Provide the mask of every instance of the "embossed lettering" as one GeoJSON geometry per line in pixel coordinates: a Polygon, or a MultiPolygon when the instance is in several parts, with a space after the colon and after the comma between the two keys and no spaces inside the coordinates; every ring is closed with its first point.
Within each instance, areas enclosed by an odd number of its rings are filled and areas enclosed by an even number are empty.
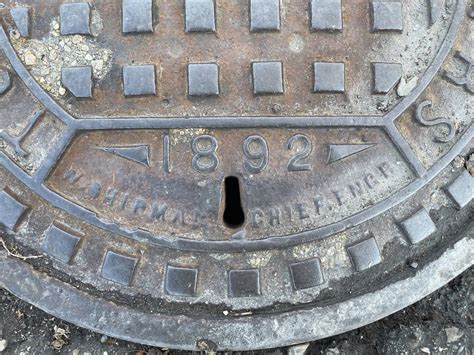
{"type": "Polygon", "coordinates": [[[152,208],[150,215],[150,219],[157,221],[161,220],[162,221],[164,222],[165,220],[165,215],[168,209],[168,205],[164,204],[153,203],[152,208]]]}
{"type": "Polygon", "coordinates": [[[262,210],[258,209],[257,210],[251,211],[250,215],[251,219],[251,223],[252,227],[257,228],[263,223],[264,213],[262,210]]]}

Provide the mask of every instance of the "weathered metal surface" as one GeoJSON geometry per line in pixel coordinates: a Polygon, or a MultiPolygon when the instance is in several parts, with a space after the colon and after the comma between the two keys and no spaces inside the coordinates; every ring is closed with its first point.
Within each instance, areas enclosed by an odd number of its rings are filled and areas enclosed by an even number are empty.
{"type": "Polygon", "coordinates": [[[253,349],[298,343],[342,332],[385,316],[421,298],[472,264],[474,178],[465,161],[473,152],[472,5],[463,1],[348,1],[332,0],[168,1],[164,0],[71,2],[56,1],[0,2],[0,222],[4,227],[0,257],[0,284],[28,301],[64,319],[107,334],[149,344],[188,349],[253,349]]]}

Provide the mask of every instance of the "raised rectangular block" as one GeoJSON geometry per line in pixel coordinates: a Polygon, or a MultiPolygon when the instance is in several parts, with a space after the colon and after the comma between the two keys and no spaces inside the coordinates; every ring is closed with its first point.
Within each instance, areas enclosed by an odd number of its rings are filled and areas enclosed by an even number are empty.
{"type": "Polygon", "coordinates": [[[253,269],[249,270],[233,270],[229,271],[228,276],[229,296],[234,298],[241,297],[253,297],[261,295],[260,280],[260,271],[257,269],[253,269]]]}
{"type": "Polygon", "coordinates": [[[168,265],[166,273],[165,282],[165,289],[166,293],[174,296],[193,297],[196,295],[197,282],[198,276],[198,269],[178,267],[168,265]]]}
{"type": "Polygon", "coordinates": [[[314,92],[333,93],[345,93],[345,63],[339,63],[316,62],[314,65],[314,92]]]}
{"type": "Polygon", "coordinates": [[[457,206],[461,209],[467,206],[474,198],[474,178],[466,169],[452,184],[448,186],[447,190],[452,199],[456,202],[457,206]]]}
{"type": "Polygon", "coordinates": [[[61,262],[66,264],[69,263],[75,252],[77,245],[80,240],[80,238],[53,225],[46,233],[46,237],[42,244],[42,248],[47,254],[61,262]]]}
{"type": "Polygon", "coordinates": [[[81,66],[79,67],[68,67],[62,68],[61,75],[61,81],[65,88],[73,95],[77,98],[92,98],[92,66],[81,66]]]}
{"type": "Polygon", "coordinates": [[[156,95],[156,88],[155,65],[125,65],[123,68],[123,80],[124,96],[135,96],[156,95]]]}
{"type": "Polygon", "coordinates": [[[383,1],[372,1],[371,7],[372,9],[372,31],[403,31],[403,10],[402,5],[400,1],[389,1],[385,0],[383,1]]]}
{"type": "Polygon", "coordinates": [[[0,224],[11,230],[15,229],[19,221],[28,208],[18,201],[16,197],[13,196],[5,190],[0,192],[0,224]]]}
{"type": "Polygon", "coordinates": [[[319,258],[316,258],[308,260],[302,261],[289,264],[290,272],[293,286],[294,290],[299,290],[311,288],[320,285],[324,283],[324,279],[319,258]]]}
{"type": "Polygon", "coordinates": [[[122,29],[124,33],[134,33],[153,32],[153,0],[122,0],[122,29]]]}
{"type": "Polygon", "coordinates": [[[387,94],[400,82],[402,74],[402,65],[398,63],[372,63],[373,79],[373,92],[376,94],[387,94]]]}
{"type": "Polygon", "coordinates": [[[30,11],[28,7],[17,7],[19,8],[14,8],[11,10],[11,14],[17,28],[19,32],[22,37],[29,37],[30,35],[30,11]]]}
{"type": "Polygon", "coordinates": [[[74,35],[78,34],[87,35],[91,35],[90,23],[91,13],[91,9],[89,3],[85,2],[80,2],[76,3],[68,3],[60,5],[60,31],[62,35],[74,35]]]}
{"type": "Polygon", "coordinates": [[[276,30],[280,30],[280,0],[250,0],[250,23],[251,31],[276,30]]]}
{"type": "Polygon", "coordinates": [[[105,279],[127,286],[131,285],[134,273],[138,260],[135,258],[116,253],[112,251],[108,251],[106,254],[102,269],[101,276],[105,279]]]}
{"type": "Polygon", "coordinates": [[[350,256],[352,262],[354,266],[357,271],[363,271],[368,269],[378,264],[382,261],[379,249],[376,242],[373,237],[346,248],[350,256]]]}
{"type": "Polygon", "coordinates": [[[280,62],[256,62],[252,64],[254,94],[258,95],[267,94],[281,94],[284,92],[283,77],[283,64],[280,62]]]}
{"type": "Polygon", "coordinates": [[[426,210],[423,208],[412,216],[401,222],[401,225],[407,237],[413,245],[414,244],[419,243],[431,235],[436,231],[436,227],[430,216],[426,210]]]}
{"type": "Polygon", "coordinates": [[[219,95],[219,68],[217,64],[213,63],[202,63],[198,64],[188,64],[188,94],[191,96],[212,96],[219,95]]]}
{"type": "Polygon", "coordinates": [[[315,31],[341,31],[343,27],[342,10],[341,0],[311,0],[311,29],[315,31]]]}
{"type": "Polygon", "coordinates": [[[215,11],[215,7],[214,0],[185,0],[185,28],[186,32],[213,32],[216,30],[215,11]]]}

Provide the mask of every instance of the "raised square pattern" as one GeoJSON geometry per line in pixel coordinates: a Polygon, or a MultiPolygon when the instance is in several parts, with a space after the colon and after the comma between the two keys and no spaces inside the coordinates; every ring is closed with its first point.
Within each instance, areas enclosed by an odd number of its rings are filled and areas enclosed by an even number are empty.
{"type": "Polygon", "coordinates": [[[214,96],[219,95],[219,68],[217,64],[213,63],[205,63],[201,64],[188,64],[188,94],[191,96],[214,96]]]}
{"type": "Polygon", "coordinates": [[[253,297],[261,295],[260,276],[260,271],[257,269],[251,269],[249,270],[233,270],[229,271],[228,275],[229,291],[229,296],[234,298],[243,297],[253,297]]]}
{"type": "Polygon", "coordinates": [[[76,3],[68,3],[60,5],[60,31],[62,35],[74,35],[79,34],[86,35],[90,35],[91,33],[90,25],[91,11],[90,5],[86,2],[80,2],[76,3]]]}
{"type": "Polygon", "coordinates": [[[215,8],[214,0],[185,0],[185,28],[186,32],[212,32],[216,31],[215,8]]]}
{"type": "Polygon", "coordinates": [[[250,25],[252,31],[262,31],[266,30],[275,31],[280,29],[280,0],[250,0],[250,25]]]}
{"type": "Polygon", "coordinates": [[[315,258],[308,260],[302,261],[289,264],[290,272],[292,280],[292,283],[294,290],[299,290],[311,288],[320,285],[324,283],[324,279],[319,258],[315,258]]]}
{"type": "Polygon", "coordinates": [[[11,10],[11,14],[17,28],[19,32],[22,37],[29,37],[30,35],[30,9],[27,7],[17,7],[19,8],[14,8],[11,10]]]}
{"type": "Polygon", "coordinates": [[[347,250],[354,266],[357,271],[363,271],[368,269],[380,263],[382,260],[378,246],[374,237],[368,239],[351,246],[347,247],[347,250]]]}
{"type": "Polygon", "coordinates": [[[315,31],[341,31],[343,27],[342,11],[341,0],[311,0],[311,29],[315,31]]]}
{"type": "Polygon", "coordinates": [[[339,63],[316,62],[314,65],[314,92],[333,93],[345,93],[345,63],[339,63]]]}
{"type": "Polygon", "coordinates": [[[258,95],[269,94],[281,94],[284,92],[283,77],[283,64],[280,62],[254,62],[252,66],[254,94],[258,95]]]}
{"type": "Polygon", "coordinates": [[[413,245],[420,242],[427,238],[431,235],[436,231],[436,226],[428,213],[424,208],[423,208],[409,218],[408,218],[400,223],[407,237],[413,245]]]}
{"type": "Polygon", "coordinates": [[[138,259],[120,254],[109,250],[106,254],[102,269],[101,275],[103,278],[113,282],[127,286],[131,285],[134,273],[138,259]]]}
{"type": "Polygon", "coordinates": [[[188,297],[192,297],[196,296],[196,292],[198,276],[198,269],[178,267],[168,265],[166,273],[165,282],[165,289],[166,293],[170,295],[188,297]]]}
{"type": "Polygon", "coordinates": [[[387,94],[400,82],[402,74],[402,65],[397,63],[372,63],[373,79],[373,92],[376,94],[387,94]]]}
{"type": "Polygon", "coordinates": [[[153,32],[153,0],[122,0],[122,29],[124,33],[134,33],[153,32]]]}
{"type": "Polygon", "coordinates": [[[61,77],[61,82],[69,92],[77,98],[92,98],[92,67],[88,66],[82,66],[80,67],[68,67],[62,68],[61,77]]]}
{"type": "Polygon", "coordinates": [[[403,31],[403,10],[402,5],[400,1],[372,1],[372,31],[403,31]]]}
{"type": "Polygon", "coordinates": [[[124,96],[147,96],[156,94],[156,85],[155,66],[150,64],[151,65],[125,65],[123,68],[123,76],[124,96]]]}
{"type": "Polygon", "coordinates": [[[452,184],[448,186],[447,190],[452,199],[456,202],[457,206],[461,209],[467,206],[474,198],[474,178],[466,169],[452,184]]]}
{"type": "Polygon", "coordinates": [[[47,232],[46,237],[42,244],[43,250],[50,256],[54,258],[63,263],[68,264],[71,260],[76,250],[76,248],[80,240],[80,238],[53,225],[47,232]]]}
{"type": "Polygon", "coordinates": [[[0,192],[0,223],[10,230],[14,230],[22,216],[26,211],[27,207],[20,203],[16,198],[6,191],[0,192]]]}

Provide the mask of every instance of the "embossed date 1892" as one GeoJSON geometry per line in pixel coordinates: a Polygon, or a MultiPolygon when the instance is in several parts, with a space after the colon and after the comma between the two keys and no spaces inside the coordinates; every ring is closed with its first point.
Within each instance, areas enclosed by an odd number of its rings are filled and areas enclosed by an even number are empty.
{"type": "MultiPolygon", "coordinates": [[[[192,166],[195,171],[202,173],[210,173],[216,170],[219,165],[218,147],[219,143],[215,137],[208,135],[202,135],[193,139],[192,144],[192,151],[193,155],[192,162],[192,166]]],[[[242,143],[242,150],[244,157],[243,165],[246,171],[252,174],[258,174],[262,172],[267,168],[269,160],[269,149],[265,138],[259,135],[250,135],[242,143]]],[[[287,167],[288,171],[292,172],[305,171],[310,171],[312,168],[308,160],[313,149],[312,144],[309,138],[302,134],[298,134],[291,137],[287,143],[287,148],[289,152],[287,167]]]]}

